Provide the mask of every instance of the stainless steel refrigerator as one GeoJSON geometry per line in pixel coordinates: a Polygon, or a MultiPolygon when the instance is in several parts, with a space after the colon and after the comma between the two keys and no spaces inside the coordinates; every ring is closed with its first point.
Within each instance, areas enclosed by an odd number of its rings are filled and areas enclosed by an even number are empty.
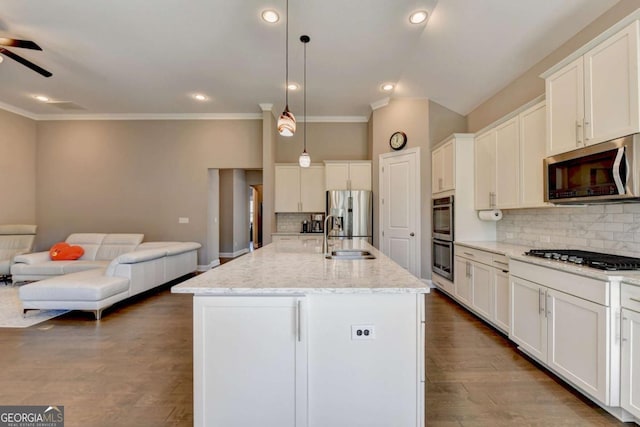
{"type": "Polygon", "coordinates": [[[367,238],[369,243],[372,243],[373,229],[373,205],[372,192],[364,190],[330,190],[326,192],[326,215],[334,215],[335,219],[330,217],[328,225],[330,237],[352,238],[356,237],[363,238],[367,238]]]}

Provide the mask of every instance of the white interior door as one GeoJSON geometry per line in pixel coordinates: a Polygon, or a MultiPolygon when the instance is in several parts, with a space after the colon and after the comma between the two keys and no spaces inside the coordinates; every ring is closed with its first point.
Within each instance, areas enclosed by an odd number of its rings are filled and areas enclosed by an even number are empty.
{"type": "Polygon", "coordinates": [[[380,199],[381,225],[381,233],[380,240],[383,253],[418,277],[420,277],[420,196],[419,147],[399,153],[388,153],[380,156],[380,183],[381,195],[380,199]]]}

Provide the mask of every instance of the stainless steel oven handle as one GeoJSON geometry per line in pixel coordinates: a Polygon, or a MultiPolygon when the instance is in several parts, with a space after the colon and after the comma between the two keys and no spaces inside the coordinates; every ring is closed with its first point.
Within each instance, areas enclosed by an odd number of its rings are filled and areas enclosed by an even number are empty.
{"type": "MultiPolygon", "coordinates": [[[[618,194],[622,195],[626,194],[625,186],[620,175],[620,166],[624,158],[626,163],[625,151],[625,147],[620,147],[617,151],[613,166],[613,172],[612,170],[614,180],[618,193],[618,194]]],[[[627,172],[629,170],[628,163],[626,164],[627,168],[627,172]]],[[[625,175],[625,182],[627,178],[625,175]]]]}

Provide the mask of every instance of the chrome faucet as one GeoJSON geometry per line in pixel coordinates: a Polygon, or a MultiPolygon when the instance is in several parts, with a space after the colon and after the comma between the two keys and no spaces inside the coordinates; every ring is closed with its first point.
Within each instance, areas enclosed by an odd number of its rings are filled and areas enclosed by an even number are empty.
{"type": "Polygon", "coordinates": [[[327,256],[329,247],[328,246],[328,232],[329,234],[327,223],[330,217],[335,219],[335,216],[331,215],[327,215],[324,222],[323,247],[322,251],[325,256],[326,254],[327,256]]]}

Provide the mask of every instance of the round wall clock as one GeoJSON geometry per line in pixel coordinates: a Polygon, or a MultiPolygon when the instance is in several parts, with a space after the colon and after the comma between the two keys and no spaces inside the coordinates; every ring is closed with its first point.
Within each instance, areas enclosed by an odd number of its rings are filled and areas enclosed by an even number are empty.
{"type": "Polygon", "coordinates": [[[397,131],[392,134],[389,141],[390,147],[394,150],[400,150],[404,148],[407,142],[407,137],[405,133],[401,131],[397,131]]]}

